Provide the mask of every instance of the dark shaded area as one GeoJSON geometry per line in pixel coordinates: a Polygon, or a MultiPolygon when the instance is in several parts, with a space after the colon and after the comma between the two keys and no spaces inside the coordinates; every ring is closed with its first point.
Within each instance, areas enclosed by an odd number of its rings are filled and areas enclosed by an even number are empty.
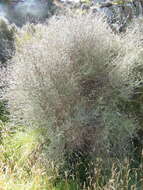
{"type": "Polygon", "coordinates": [[[6,122],[9,120],[9,116],[10,112],[9,114],[7,107],[8,102],[5,100],[0,100],[0,119],[2,122],[6,122]]]}
{"type": "Polygon", "coordinates": [[[15,51],[14,38],[15,27],[13,26],[8,25],[4,20],[1,20],[0,23],[0,62],[1,62],[0,66],[6,66],[6,62],[11,58],[12,58],[13,55],[15,51]]]}
{"type": "Polygon", "coordinates": [[[46,21],[44,20],[50,17],[50,16],[54,14],[55,8],[55,7],[52,0],[12,0],[10,1],[3,1],[1,2],[2,8],[6,18],[7,18],[10,23],[14,23],[18,26],[20,27],[24,25],[27,22],[34,23],[46,21]]]}

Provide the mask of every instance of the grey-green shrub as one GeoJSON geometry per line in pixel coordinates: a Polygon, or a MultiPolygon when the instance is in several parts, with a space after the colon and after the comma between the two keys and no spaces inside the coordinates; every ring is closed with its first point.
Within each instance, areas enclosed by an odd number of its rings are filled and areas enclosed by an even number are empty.
{"type": "Polygon", "coordinates": [[[143,63],[143,42],[142,44],[143,34],[142,20],[141,18],[139,19],[135,19],[132,24],[131,24],[121,40],[123,52],[122,56],[118,57],[116,61],[115,67],[110,74],[110,77],[112,82],[112,86],[119,89],[120,99],[120,107],[123,113],[127,113],[128,117],[128,118],[132,118],[136,121],[136,125],[138,123],[136,131],[138,132],[134,134],[134,140],[133,138],[134,146],[135,146],[133,152],[136,152],[136,160],[139,158],[140,161],[143,147],[143,143],[142,139],[143,135],[143,122],[142,118],[143,110],[143,63]]]}
{"type": "Polygon", "coordinates": [[[143,55],[143,44],[142,42],[143,34],[142,19],[136,19],[130,26],[125,34],[121,40],[123,52],[123,55],[119,57],[116,61],[115,66],[111,73],[110,72],[110,77],[112,82],[112,86],[113,86],[119,89],[122,99],[132,102],[140,101],[140,107],[142,104],[142,89],[143,73],[142,69],[143,67],[143,63],[142,59],[143,55]]]}
{"type": "Polygon", "coordinates": [[[113,85],[111,72],[116,65],[115,62],[119,56],[123,56],[122,48],[122,44],[119,37],[113,34],[109,27],[101,17],[83,16],[77,17],[63,17],[61,20],[51,19],[48,25],[36,25],[34,35],[16,48],[16,53],[13,59],[13,64],[11,70],[11,75],[8,93],[10,111],[14,118],[21,119],[27,123],[31,123],[38,127],[43,128],[45,138],[50,139],[50,144],[46,151],[47,158],[58,161],[62,160],[67,151],[71,152],[78,150],[85,152],[90,156],[94,158],[101,156],[122,156],[126,155],[130,152],[129,148],[128,139],[132,137],[136,126],[133,118],[128,118],[127,113],[122,113],[118,107],[120,94],[117,87],[113,85]],[[116,122],[116,117],[118,121],[116,122]]]}

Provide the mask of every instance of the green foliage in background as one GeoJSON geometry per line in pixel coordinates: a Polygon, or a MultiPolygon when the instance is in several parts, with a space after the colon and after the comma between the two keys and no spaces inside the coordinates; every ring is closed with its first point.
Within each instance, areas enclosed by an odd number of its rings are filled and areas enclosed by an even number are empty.
{"type": "Polygon", "coordinates": [[[11,58],[14,53],[15,48],[14,47],[14,35],[16,32],[16,27],[11,25],[9,25],[8,21],[3,19],[2,17],[0,20],[0,60],[1,64],[3,64],[11,58]]]}
{"type": "Polygon", "coordinates": [[[0,120],[4,122],[8,121],[9,119],[9,113],[6,107],[7,107],[7,103],[8,105],[7,101],[2,100],[1,102],[0,100],[0,120]]]}

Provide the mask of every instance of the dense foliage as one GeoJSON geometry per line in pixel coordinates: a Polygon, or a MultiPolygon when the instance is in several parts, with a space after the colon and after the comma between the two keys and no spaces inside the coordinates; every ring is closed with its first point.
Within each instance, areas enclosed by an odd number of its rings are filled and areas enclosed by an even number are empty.
{"type": "Polygon", "coordinates": [[[0,119],[7,124],[1,123],[0,129],[1,141],[1,145],[0,160],[1,164],[0,171],[0,187],[5,190],[24,189],[34,190],[39,189],[57,190],[78,189],[103,189],[108,190],[113,189],[138,189],[143,187],[141,179],[143,170],[142,166],[143,132],[143,121],[142,117],[143,111],[143,63],[142,59],[143,53],[142,37],[143,38],[142,18],[132,18],[132,22],[128,24],[123,33],[119,33],[113,29],[104,15],[95,14],[84,14],[80,15],[73,12],[68,13],[64,11],[65,16],[53,17],[44,23],[34,24],[27,24],[20,28],[9,24],[7,20],[2,19],[0,23],[0,34],[2,53],[0,56],[1,61],[0,84],[1,90],[0,119]]]}

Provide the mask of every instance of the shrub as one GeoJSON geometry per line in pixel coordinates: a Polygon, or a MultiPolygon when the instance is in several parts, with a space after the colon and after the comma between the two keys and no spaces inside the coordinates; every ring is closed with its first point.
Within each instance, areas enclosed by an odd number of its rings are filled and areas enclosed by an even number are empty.
{"type": "Polygon", "coordinates": [[[134,136],[133,142],[135,143],[134,151],[136,156],[136,161],[138,156],[140,161],[141,158],[141,154],[143,146],[143,140],[142,142],[143,132],[143,122],[142,117],[143,111],[142,107],[143,103],[143,72],[142,67],[143,69],[143,63],[142,59],[143,55],[143,47],[142,40],[143,36],[142,19],[134,19],[133,23],[131,24],[122,39],[122,48],[124,51],[123,56],[120,56],[116,61],[115,67],[110,74],[111,74],[112,87],[113,86],[119,89],[120,99],[120,107],[122,111],[127,113],[129,118],[130,117],[135,118],[137,124],[138,121],[137,133],[134,136]]]}
{"type": "Polygon", "coordinates": [[[111,157],[117,156],[121,158],[130,154],[130,145],[129,140],[135,132],[136,124],[134,118],[130,118],[127,113],[123,112],[120,108],[120,99],[121,95],[118,88],[114,84],[112,80],[113,76],[112,71],[116,64],[115,60],[119,57],[124,56],[122,44],[117,36],[112,33],[105,21],[100,17],[84,16],[78,17],[64,17],[60,20],[51,19],[48,26],[44,25],[39,25],[35,26],[35,31],[29,40],[16,47],[16,53],[13,59],[10,82],[7,96],[9,99],[9,105],[11,113],[13,117],[28,123],[32,123],[39,128],[43,128],[45,138],[49,139],[50,144],[46,151],[46,157],[60,163],[63,163],[66,155],[75,155],[71,153],[81,152],[83,156],[87,155],[93,160],[97,157],[106,157],[106,162],[111,157]]]}
{"type": "MultiPolygon", "coordinates": [[[[142,71],[143,64],[142,60],[143,52],[142,50],[143,46],[142,42],[143,32],[142,23],[142,19],[137,19],[139,20],[134,20],[134,21],[130,26],[125,34],[122,39],[122,47],[124,51],[124,55],[119,57],[116,61],[115,67],[114,68],[111,73],[112,85],[113,86],[119,89],[120,93],[120,97],[124,103],[124,110],[129,113],[134,115],[134,117],[136,117],[138,121],[142,121],[141,117],[140,117],[142,113],[142,97],[143,89],[142,80],[143,82],[142,71]]],[[[142,127],[141,123],[139,127],[142,127]]]]}

